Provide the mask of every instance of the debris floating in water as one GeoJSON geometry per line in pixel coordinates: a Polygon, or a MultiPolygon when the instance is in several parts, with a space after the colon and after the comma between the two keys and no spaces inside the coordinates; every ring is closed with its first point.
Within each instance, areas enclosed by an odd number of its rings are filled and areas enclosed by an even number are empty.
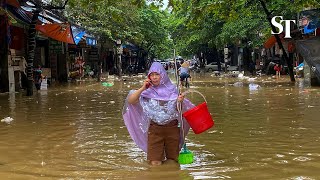
{"type": "Polygon", "coordinates": [[[113,83],[104,82],[103,81],[102,86],[106,87],[110,87],[114,85],[113,83]]]}
{"type": "Polygon", "coordinates": [[[249,90],[252,91],[258,90],[261,89],[261,86],[257,84],[251,83],[249,85],[249,90]]]}
{"type": "Polygon", "coordinates": [[[5,117],[7,118],[4,118],[0,121],[2,122],[6,122],[4,123],[10,124],[12,120],[13,122],[14,119],[10,117],[5,117]]]}
{"type": "Polygon", "coordinates": [[[42,166],[45,166],[46,164],[43,160],[41,163],[42,166]]]}

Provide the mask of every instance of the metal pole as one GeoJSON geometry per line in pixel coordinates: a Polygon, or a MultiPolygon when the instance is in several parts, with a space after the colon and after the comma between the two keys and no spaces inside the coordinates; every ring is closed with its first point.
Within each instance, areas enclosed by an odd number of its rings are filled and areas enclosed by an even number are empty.
{"type": "MultiPolygon", "coordinates": [[[[184,124],[182,116],[182,103],[177,102],[177,109],[179,113],[179,117],[181,121],[179,124],[180,129],[181,128],[183,144],[183,150],[184,152],[188,150],[187,149],[185,141],[184,132],[185,134],[184,129],[184,124]]],[[[174,50],[174,56],[175,70],[175,74],[177,86],[178,96],[179,96],[181,92],[180,91],[180,87],[179,83],[180,84],[179,80],[180,80],[178,73],[177,62],[175,52],[175,48],[174,50]]]]}
{"type": "Polygon", "coordinates": [[[175,72],[175,76],[177,85],[178,95],[180,95],[180,91],[179,84],[180,83],[179,80],[178,70],[177,66],[177,62],[175,52],[175,48],[174,50],[174,58],[175,72]]]}

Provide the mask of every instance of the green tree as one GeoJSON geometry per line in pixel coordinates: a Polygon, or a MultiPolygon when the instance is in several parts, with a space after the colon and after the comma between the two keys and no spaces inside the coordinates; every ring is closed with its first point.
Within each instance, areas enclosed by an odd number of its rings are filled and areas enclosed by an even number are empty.
{"type": "Polygon", "coordinates": [[[124,40],[127,39],[134,38],[136,34],[137,29],[138,13],[139,4],[132,0],[125,1],[123,0],[118,1],[98,0],[70,0],[66,9],[65,14],[71,22],[75,23],[79,25],[85,29],[90,33],[98,37],[102,37],[106,39],[109,39],[114,41],[119,38],[124,40]]]}
{"type": "MultiPolygon", "coordinates": [[[[228,0],[171,0],[169,3],[173,8],[174,17],[179,19],[181,23],[180,27],[184,26],[189,35],[190,39],[194,39],[194,37],[199,37],[196,39],[201,39],[201,37],[207,41],[209,45],[215,44],[216,46],[221,48],[226,44],[237,42],[242,39],[250,39],[250,41],[254,42],[253,45],[261,45],[270,34],[271,28],[266,19],[266,15],[262,8],[261,4],[259,0],[238,0],[240,1],[228,0]],[[261,33],[265,35],[262,39],[257,35],[261,33]],[[202,29],[200,35],[196,35],[199,33],[199,28],[202,29]],[[206,28],[212,28],[210,29],[204,29],[206,28]],[[213,31],[218,33],[212,33],[213,31]],[[189,34],[195,34],[192,36],[189,34]]],[[[286,19],[291,19],[296,17],[297,12],[301,11],[305,7],[319,7],[319,2],[312,0],[308,0],[304,1],[300,0],[274,0],[266,2],[266,6],[273,12],[273,15],[282,15],[286,19]]],[[[186,42],[186,39],[180,38],[179,40],[186,42]]]]}
{"type": "Polygon", "coordinates": [[[139,13],[139,27],[141,35],[139,40],[135,41],[150,54],[151,52],[151,55],[159,58],[163,58],[167,57],[170,53],[170,46],[172,43],[169,38],[168,27],[167,21],[169,15],[166,11],[162,11],[157,7],[151,7],[147,8],[147,5],[146,8],[142,8],[139,13]]]}

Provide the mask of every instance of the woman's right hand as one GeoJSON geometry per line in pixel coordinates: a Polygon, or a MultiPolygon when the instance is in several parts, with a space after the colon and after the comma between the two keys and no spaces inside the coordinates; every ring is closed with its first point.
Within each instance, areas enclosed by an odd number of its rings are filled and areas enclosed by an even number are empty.
{"type": "Polygon", "coordinates": [[[151,80],[147,78],[148,79],[144,80],[144,82],[141,88],[144,90],[148,89],[151,85],[151,81],[150,83],[151,80]]]}
{"type": "Polygon", "coordinates": [[[130,95],[129,95],[128,99],[128,103],[131,104],[135,104],[139,102],[139,98],[142,92],[148,88],[148,85],[151,85],[150,80],[151,79],[147,79],[145,80],[144,80],[142,85],[141,88],[140,88],[130,95]]]}

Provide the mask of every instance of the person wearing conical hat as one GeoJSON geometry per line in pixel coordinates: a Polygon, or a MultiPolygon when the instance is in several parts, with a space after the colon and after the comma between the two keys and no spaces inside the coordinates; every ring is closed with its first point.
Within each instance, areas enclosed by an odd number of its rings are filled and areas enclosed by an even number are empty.
{"type": "Polygon", "coordinates": [[[181,64],[181,67],[187,68],[191,67],[190,66],[189,62],[185,61],[181,64]]]}
{"type": "Polygon", "coordinates": [[[189,83],[187,82],[189,77],[190,78],[191,78],[190,73],[190,64],[186,61],[185,61],[180,65],[182,66],[178,69],[180,78],[181,85],[182,87],[183,83],[189,83]]]}

